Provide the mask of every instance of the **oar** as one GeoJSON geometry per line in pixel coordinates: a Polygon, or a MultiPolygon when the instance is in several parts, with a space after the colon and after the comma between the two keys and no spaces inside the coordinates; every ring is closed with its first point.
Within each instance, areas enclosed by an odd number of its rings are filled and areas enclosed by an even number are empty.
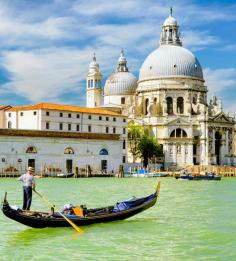
{"type": "Polygon", "coordinates": [[[43,201],[47,203],[47,205],[48,205],[53,208],[68,222],[77,232],[81,233],[85,232],[83,230],[76,225],[69,219],[63,214],[61,213],[59,209],[54,206],[56,205],[54,205],[49,201],[45,197],[35,190],[34,191],[43,201]]]}

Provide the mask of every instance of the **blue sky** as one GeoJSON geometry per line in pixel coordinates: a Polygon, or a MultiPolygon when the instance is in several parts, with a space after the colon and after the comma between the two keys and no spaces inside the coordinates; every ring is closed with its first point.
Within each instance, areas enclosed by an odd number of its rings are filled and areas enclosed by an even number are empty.
{"type": "Polygon", "coordinates": [[[214,94],[223,100],[223,105],[226,110],[232,112],[236,111],[236,11],[236,1],[206,1],[180,0],[176,1],[134,0],[113,1],[109,0],[30,0],[0,0],[0,104],[20,105],[41,102],[63,103],[84,106],[86,94],[85,78],[94,50],[105,80],[115,69],[118,57],[122,48],[124,48],[130,70],[138,77],[140,67],[149,53],[158,47],[161,28],[162,23],[168,15],[169,6],[173,6],[173,15],[179,22],[184,47],[188,48],[196,55],[204,70],[204,75],[209,91],[209,97],[214,94]]]}

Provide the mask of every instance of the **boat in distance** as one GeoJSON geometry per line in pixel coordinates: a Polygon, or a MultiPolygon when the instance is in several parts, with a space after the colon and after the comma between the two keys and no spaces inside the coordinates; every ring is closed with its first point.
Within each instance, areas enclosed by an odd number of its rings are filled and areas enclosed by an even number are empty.
{"type": "MultiPolygon", "coordinates": [[[[158,182],[157,187],[154,193],[144,197],[136,198],[134,197],[131,199],[119,202],[111,206],[100,208],[87,209],[85,206],[81,206],[83,211],[78,214],[74,213],[67,214],[62,213],[75,224],[79,226],[90,225],[90,224],[110,222],[114,221],[123,220],[131,217],[154,206],[159,196],[160,186],[160,182],[158,182]]],[[[56,227],[67,227],[71,225],[61,216],[59,212],[51,212],[25,211],[18,208],[12,207],[8,202],[6,198],[7,193],[6,192],[2,205],[2,210],[5,216],[9,218],[25,225],[35,228],[56,227]]]]}
{"type": "Polygon", "coordinates": [[[219,181],[221,180],[221,176],[216,175],[211,173],[207,173],[206,175],[193,175],[187,174],[176,176],[175,177],[176,179],[183,180],[212,180],[219,181]]]}

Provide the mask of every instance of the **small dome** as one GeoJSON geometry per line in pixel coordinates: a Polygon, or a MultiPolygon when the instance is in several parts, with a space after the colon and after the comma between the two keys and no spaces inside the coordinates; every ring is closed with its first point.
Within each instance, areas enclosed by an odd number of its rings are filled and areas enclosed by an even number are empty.
{"type": "Polygon", "coordinates": [[[132,73],[128,72],[115,72],[117,73],[113,73],[106,81],[104,89],[104,94],[105,96],[114,95],[132,95],[135,93],[137,86],[137,79],[132,73]]]}
{"type": "Polygon", "coordinates": [[[160,78],[181,76],[182,77],[191,77],[198,78],[203,80],[203,74],[201,66],[196,57],[188,50],[180,46],[172,45],[162,45],[157,49],[150,54],[145,60],[141,67],[139,76],[139,80],[155,79],[160,78]]]}
{"type": "Polygon", "coordinates": [[[163,26],[177,26],[177,21],[174,17],[170,16],[167,18],[166,19],[163,24],[163,26]]]}

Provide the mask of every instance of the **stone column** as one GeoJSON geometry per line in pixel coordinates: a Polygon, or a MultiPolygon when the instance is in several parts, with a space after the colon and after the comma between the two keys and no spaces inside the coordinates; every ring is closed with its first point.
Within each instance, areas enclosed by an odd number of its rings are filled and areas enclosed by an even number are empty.
{"type": "Polygon", "coordinates": [[[227,129],[226,128],[225,139],[225,143],[226,141],[225,148],[226,155],[229,155],[229,137],[228,139],[229,135],[228,134],[229,130],[227,129]]]}
{"type": "Polygon", "coordinates": [[[212,146],[212,152],[215,156],[215,128],[213,128],[213,133],[212,146]]]}
{"type": "Polygon", "coordinates": [[[173,102],[173,114],[176,115],[177,113],[177,100],[175,96],[173,98],[172,96],[173,102]]]}
{"type": "Polygon", "coordinates": [[[190,165],[193,165],[193,143],[191,142],[192,143],[188,143],[187,148],[186,148],[188,152],[187,156],[186,154],[187,158],[186,163],[190,165]]]}
{"type": "Polygon", "coordinates": [[[173,145],[173,163],[177,164],[177,145],[175,142],[173,145]]]}

